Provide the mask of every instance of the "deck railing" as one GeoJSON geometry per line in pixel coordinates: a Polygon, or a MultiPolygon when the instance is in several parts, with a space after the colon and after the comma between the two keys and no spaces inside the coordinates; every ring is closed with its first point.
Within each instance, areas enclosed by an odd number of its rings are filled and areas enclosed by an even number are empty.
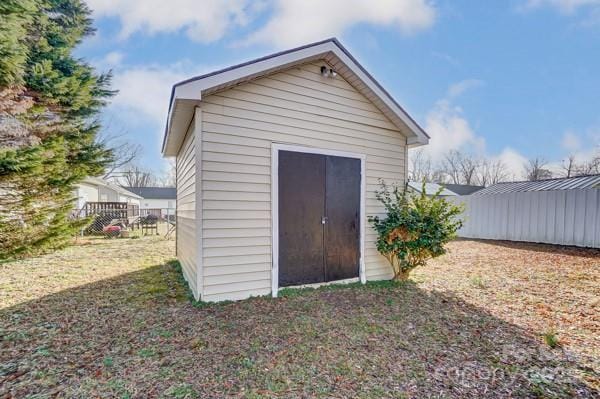
{"type": "Polygon", "coordinates": [[[158,226],[161,224],[174,225],[176,216],[175,208],[146,208],[140,209],[138,205],[121,202],[87,202],[83,208],[74,210],[71,216],[76,219],[85,218],[90,218],[90,224],[82,230],[82,235],[112,234],[117,232],[140,229],[145,232],[152,231],[158,233],[158,226]]]}

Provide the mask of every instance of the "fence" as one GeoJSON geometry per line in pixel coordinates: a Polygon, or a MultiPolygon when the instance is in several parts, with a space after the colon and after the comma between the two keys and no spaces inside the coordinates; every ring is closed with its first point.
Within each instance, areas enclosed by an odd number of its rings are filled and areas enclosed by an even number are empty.
{"type": "Polygon", "coordinates": [[[590,189],[542,191],[517,192],[498,194],[449,197],[452,202],[465,204],[465,224],[458,233],[460,237],[534,242],[600,248],[600,189],[590,189]]]}
{"type": "Polygon", "coordinates": [[[140,209],[137,205],[115,202],[88,202],[83,208],[74,210],[71,217],[75,219],[89,218],[90,222],[81,232],[82,235],[99,235],[107,237],[126,237],[135,233],[139,235],[160,234],[165,234],[167,237],[174,234],[176,215],[175,209],[167,208],[140,209]]]}
{"type": "Polygon", "coordinates": [[[85,217],[101,214],[109,212],[112,214],[117,215],[123,219],[139,215],[139,206],[131,204],[124,202],[86,202],[84,207],[80,211],[80,215],[78,216],[85,217]]]}

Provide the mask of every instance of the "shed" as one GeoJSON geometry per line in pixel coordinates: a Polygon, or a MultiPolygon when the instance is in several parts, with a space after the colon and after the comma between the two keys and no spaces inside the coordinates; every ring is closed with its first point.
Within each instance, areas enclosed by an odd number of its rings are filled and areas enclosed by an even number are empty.
{"type": "Polygon", "coordinates": [[[454,201],[465,203],[465,224],[459,232],[459,236],[469,238],[494,239],[534,242],[600,248],[600,175],[578,177],[503,183],[493,185],[467,196],[454,197],[454,201]]]}
{"type": "Polygon", "coordinates": [[[375,197],[379,178],[398,185],[406,182],[407,148],[428,143],[428,135],[336,39],[329,39],[261,58],[177,83],[173,87],[162,151],[164,156],[176,158],[177,196],[177,254],[185,277],[195,297],[207,301],[235,300],[257,295],[276,295],[281,287],[327,283],[333,281],[361,281],[390,278],[392,273],[387,261],[375,248],[376,233],[368,226],[367,215],[383,214],[384,210],[375,197]]]}

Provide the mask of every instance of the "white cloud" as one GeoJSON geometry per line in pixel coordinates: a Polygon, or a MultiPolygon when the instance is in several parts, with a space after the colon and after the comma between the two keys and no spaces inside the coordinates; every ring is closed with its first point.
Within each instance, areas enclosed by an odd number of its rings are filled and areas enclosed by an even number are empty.
{"type": "Polygon", "coordinates": [[[575,156],[576,162],[584,162],[589,161],[596,157],[600,154],[600,130],[596,129],[588,129],[581,133],[577,133],[573,130],[569,130],[564,133],[561,143],[562,147],[565,151],[564,159],[571,155],[575,156]]]}
{"type": "Polygon", "coordinates": [[[429,113],[426,120],[425,129],[431,137],[430,142],[424,151],[435,161],[439,161],[449,150],[466,150],[469,152],[479,154],[485,150],[485,140],[474,132],[469,123],[464,116],[461,108],[453,105],[447,100],[439,100],[429,113]]]}
{"type": "Polygon", "coordinates": [[[275,10],[266,25],[250,35],[245,42],[246,44],[265,43],[280,47],[288,47],[342,34],[352,26],[360,23],[396,28],[402,33],[408,34],[429,28],[435,22],[436,11],[429,0],[379,0],[375,6],[372,0],[330,0],[326,1],[308,0],[273,0],[275,10]]]}
{"type": "Polygon", "coordinates": [[[123,53],[118,51],[112,51],[99,58],[95,58],[91,59],[91,63],[96,69],[100,71],[104,71],[110,69],[115,69],[120,67],[125,57],[123,53]]]}
{"type": "Polygon", "coordinates": [[[483,86],[484,82],[482,80],[474,79],[468,79],[461,81],[451,85],[448,90],[447,96],[450,98],[455,98],[461,95],[465,92],[471,89],[483,86]]]}
{"type": "Polygon", "coordinates": [[[193,0],[88,0],[88,4],[94,12],[95,17],[113,17],[119,20],[121,28],[120,37],[124,39],[137,32],[148,34],[179,32],[183,30],[190,39],[203,43],[209,43],[221,39],[231,30],[245,27],[263,15],[267,15],[265,24],[247,36],[243,43],[248,45],[258,43],[284,47],[300,44],[342,34],[351,27],[361,23],[394,28],[407,35],[428,28],[435,22],[436,11],[430,0],[380,0],[374,5],[371,0],[330,0],[326,1],[308,0],[205,0],[201,1],[193,0]]]}
{"type": "Polygon", "coordinates": [[[115,72],[113,79],[113,86],[118,88],[119,92],[111,102],[111,108],[121,113],[126,113],[128,123],[133,124],[150,121],[161,126],[165,123],[168,109],[171,90],[173,84],[204,71],[198,69],[194,70],[177,64],[168,66],[145,66],[125,68],[115,72]]]}
{"type": "MultiPolygon", "coordinates": [[[[471,89],[482,86],[484,82],[474,79],[467,79],[449,86],[445,98],[437,101],[427,116],[425,124],[425,129],[431,137],[429,145],[423,147],[423,153],[435,164],[443,160],[445,155],[452,150],[458,150],[465,153],[495,161],[501,161],[506,168],[508,180],[520,180],[524,178],[528,158],[517,150],[509,146],[504,148],[498,153],[487,153],[485,138],[479,135],[466,118],[461,108],[454,104],[459,96],[471,89]]],[[[560,141],[562,154],[559,158],[547,159],[546,167],[552,171],[557,176],[564,172],[562,168],[562,162],[570,155],[574,155],[577,163],[589,161],[600,155],[600,128],[589,128],[579,132],[570,129],[564,133],[560,141]]]]}
{"type": "Polygon", "coordinates": [[[103,60],[105,64],[110,66],[112,67],[120,65],[124,58],[124,54],[120,52],[116,51],[112,51],[114,52],[109,52],[104,58],[103,60]]]}
{"type": "Polygon", "coordinates": [[[527,0],[517,7],[517,11],[526,12],[542,8],[551,8],[557,10],[560,14],[571,17],[575,16],[578,20],[575,25],[584,28],[594,28],[600,25],[600,0],[527,0]]]}
{"type": "Polygon", "coordinates": [[[552,171],[555,176],[563,176],[565,172],[564,166],[568,161],[569,156],[573,156],[576,164],[580,164],[588,162],[600,155],[600,131],[595,129],[589,128],[580,133],[573,130],[567,130],[563,135],[560,141],[560,145],[563,153],[556,158],[552,159],[545,158],[547,162],[546,168],[552,171]]]}
{"type": "MultiPolygon", "coordinates": [[[[105,112],[104,125],[107,135],[128,136],[130,140],[143,145],[146,156],[162,165],[163,161],[156,161],[155,155],[159,151],[167,117],[172,86],[176,83],[193,76],[205,73],[213,68],[199,67],[189,62],[167,65],[129,66],[121,66],[115,69],[113,77],[113,87],[118,88],[119,92],[112,100],[105,112]]],[[[153,164],[151,168],[157,166],[153,164]]]]}
{"type": "Polygon", "coordinates": [[[96,17],[115,17],[119,19],[121,26],[120,37],[124,39],[136,32],[151,34],[175,32],[183,29],[190,39],[203,43],[213,42],[223,37],[227,31],[236,27],[245,26],[260,9],[263,2],[253,2],[249,0],[204,0],[200,2],[195,0],[87,0],[96,17]]]}
{"type": "Polygon", "coordinates": [[[461,108],[454,104],[455,99],[471,89],[483,86],[483,81],[475,79],[467,79],[448,86],[446,97],[437,102],[427,116],[425,125],[425,129],[431,137],[430,142],[424,149],[424,153],[435,163],[441,161],[450,150],[457,150],[480,157],[484,157],[494,161],[499,160],[505,165],[510,179],[517,180],[523,178],[524,168],[527,158],[511,147],[506,147],[498,154],[487,154],[485,138],[477,133],[466,118],[461,108]]]}
{"type": "Polygon", "coordinates": [[[519,180],[523,178],[525,171],[525,166],[529,160],[520,153],[514,149],[510,147],[506,147],[497,155],[492,157],[492,160],[500,160],[505,166],[510,180],[519,180]]]}
{"type": "Polygon", "coordinates": [[[485,150],[485,139],[477,135],[465,117],[463,111],[460,107],[453,104],[455,99],[470,89],[482,86],[484,81],[474,79],[467,79],[450,85],[445,98],[438,100],[428,114],[426,120],[425,129],[431,137],[429,145],[425,149],[425,153],[429,155],[434,161],[439,161],[449,150],[464,150],[471,153],[482,154],[485,150]]]}
{"type": "Polygon", "coordinates": [[[543,7],[551,7],[556,9],[560,12],[564,14],[571,14],[580,9],[586,7],[590,7],[600,6],[600,0],[527,0],[518,8],[521,10],[529,10],[538,8],[543,7]]]}

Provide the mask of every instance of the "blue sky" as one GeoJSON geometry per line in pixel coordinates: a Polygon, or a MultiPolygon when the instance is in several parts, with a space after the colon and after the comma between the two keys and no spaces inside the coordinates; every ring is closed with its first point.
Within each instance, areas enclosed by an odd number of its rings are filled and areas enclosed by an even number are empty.
{"type": "Polygon", "coordinates": [[[114,70],[114,88],[121,90],[103,114],[106,134],[142,144],[144,150],[139,165],[159,173],[167,168],[160,151],[171,85],[179,80],[288,48],[333,36],[337,37],[433,137],[427,152],[436,161],[449,149],[459,149],[483,156],[502,159],[516,177],[520,177],[522,163],[528,158],[540,156],[556,165],[570,153],[582,160],[591,157],[600,142],[600,0],[429,1],[425,0],[330,0],[326,2],[305,0],[87,0],[93,10],[97,34],[80,45],[76,52],[101,70],[114,70]]]}

